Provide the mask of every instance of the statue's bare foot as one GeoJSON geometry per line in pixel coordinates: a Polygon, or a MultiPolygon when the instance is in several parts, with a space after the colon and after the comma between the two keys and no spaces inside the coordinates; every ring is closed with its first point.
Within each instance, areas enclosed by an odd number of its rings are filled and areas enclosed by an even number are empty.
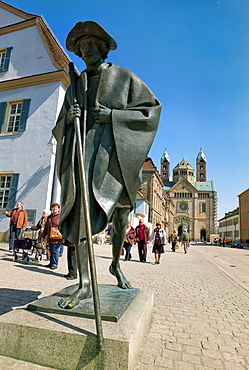
{"type": "Polygon", "coordinates": [[[123,273],[120,268],[118,268],[114,269],[112,263],[109,268],[110,273],[116,277],[118,282],[118,286],[123,289],[131,289],[132,287],[131,283],[126,279],[123,273]]]}
{"type": "Polygon", "coordinates": [[[58,304],[61,308],[70,309],[71,309],[78,305],[81,301],[82,300],[89,298],[92,296],[90,290],[89,285],[85,286],[87,287],[81,288],[80,288],[74,293],[70,296],[66,298],[62,298],[58,303],[58,304]]]}

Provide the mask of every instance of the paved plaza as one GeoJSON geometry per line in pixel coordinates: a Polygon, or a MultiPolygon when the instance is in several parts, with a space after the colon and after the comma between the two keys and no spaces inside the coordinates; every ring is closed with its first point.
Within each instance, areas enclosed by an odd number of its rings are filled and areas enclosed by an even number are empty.
{"type": "MultiPolygon", "coordinates": [[[[249,249],[238,249],[200,244],[191,244],[188,254],[184,254],[181,246],[176,253],[172,252],[168,243],[162,256],[160,265],[153,265],[153,254],[149,245],[147,263],[139,263],[136,245],[132,250],[133,260],[125,262],[121,256],[121,263],[123,271],[132,283],[134,287],[154,292],[154,312],[150,331],[142,349],[140,357],[134,370],[196,370],[217,369],[236,370],[249,369],[249,249]]],[[[62,277],[67,273],[66,264],[66,249],[60,260],[59,268],[53,271],[44,267],[47,261],[26,264],[21,261],[14,262],[6,244],[0,243],[0,263],[1,277],[0,296],[0,314],[4,315],[12,310],[16,310],[39,298],[52,294],[73,283],[62,277]]],[[[116,284],[115,280],[108,272],[108,268],[111,258],[111,245],[94,245],[99,283],[116,284]]],[[[0,369],[36,370],[49,369],[40,366],[0,356],[0,369]]]]}

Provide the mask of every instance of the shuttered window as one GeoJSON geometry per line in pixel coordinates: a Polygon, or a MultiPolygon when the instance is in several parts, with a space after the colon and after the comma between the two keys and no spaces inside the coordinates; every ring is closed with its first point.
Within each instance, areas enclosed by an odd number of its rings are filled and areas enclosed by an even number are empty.
{"type": "Polygon", "coordinates": [[[7,47],[9,48],[1,49],[0,50],[0,73],[8,71],[9,67],[10,60],[11,54],[13,48],[11,47],[7,47]]]}
{"type": "Polygon", "coordinates": [[[21,112],[22,103],[14,103],[10,105],[9,111],[9,115],[7,120],[6,131],[6,132],[10,132],[19,131],[19,127],[21,112]]]}
{"type": "Polygon", "coordinates": [[[6,113],[7,102],[0,102],[0,133],[2,132],[4,125],[4,124],[6,113]]]}
{"type": "Polygon", "coordinates": [[[13,133],[26,130],[26,126],[29,113],[30,104],[32,99],[25,99],[18,101],[4,102],[0,102],[0,133],[13,133]]]}
{"type": "Polygon", "coordinates": [[[6,209],[10,210],[14,208],[16,199],[16,196],[19,178],[19,174],[17,173],[8,174],[4,173],[0,173],[0,209],[6,209]]]}

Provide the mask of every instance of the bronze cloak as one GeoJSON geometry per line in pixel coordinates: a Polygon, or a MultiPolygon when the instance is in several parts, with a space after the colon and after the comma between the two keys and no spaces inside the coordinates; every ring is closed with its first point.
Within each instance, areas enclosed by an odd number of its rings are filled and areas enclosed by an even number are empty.
{"type": "MultiPolygon", "coordinates": [[[[152,144],[157,130],[161,109],[160,103],[141,79],[129,70],[110,63],[109,68],[104,69],[101,73],[94,107],[106,107],[112,110],[112,124],[106,125],[94,124],[87,133],[86,140],[86,167],[92,230],[93,234],[97,234],[105,228],[118,202],[123,189],[128,196],[130,209],[132,210],[135,198],[140,185],[139,173],[152,144]]],[[[61,184],[61,208],[60,229],[64,237],[76,245],[85,236],[84,218],[79,184],[74,127],[66,124],[67,113],[72,102],[69,88],[66,94],[64,102],[53,133],[57,141],[57,155],[56,159],[58,176],[61,184]]],[[[83,90],[84,71],[77,81],[77,94],[78,102],[83,111],[85,104],[83,90]]]]}

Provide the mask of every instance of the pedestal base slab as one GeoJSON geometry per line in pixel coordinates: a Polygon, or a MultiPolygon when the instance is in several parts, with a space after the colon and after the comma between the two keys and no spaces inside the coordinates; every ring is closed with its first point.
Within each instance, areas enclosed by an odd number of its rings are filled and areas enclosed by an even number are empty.
{"type": "Polygon", "coordinates": [[[95,320],[88,318],[73,315],[69,315],[40,311],[31,311],[24,309],[17,309],[0,316],[0,355],[25,361],[61,370],[111,370],[115,369],[132,370],[137,361],[141,347],[150,327],[153,308],[153,293],[140,291],[135,295],[130,304],[121,315],[117,322],[107,321],[102,321],[105,350],[99,352],[96,334],[95,320]]]}

